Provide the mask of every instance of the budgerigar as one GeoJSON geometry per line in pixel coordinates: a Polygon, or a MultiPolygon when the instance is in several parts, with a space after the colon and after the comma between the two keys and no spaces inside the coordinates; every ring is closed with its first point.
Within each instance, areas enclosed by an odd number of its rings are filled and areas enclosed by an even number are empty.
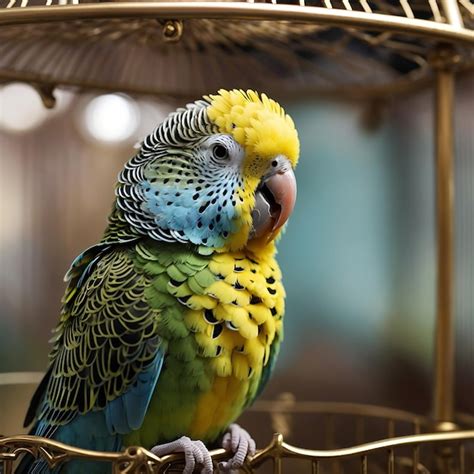
{"type": "MultiPolygon", "coordinates": [[[[187,474],[198,467],[207,473],[212,472],[212,463],[206,445],[223,437],[223,445],[235,454],[221,469],[238,468],[255,450],[255,443],[245,430],[232,423],[263,389],[271,373],[282,337],[285,294],[275,256],[275,240],[293,209],[296,196],[296,184],[293,171],[299,156],[299,140],[293,121],[276,101],[254,91],[222,90],[175,111],[144,140],[137,155],[128,162],[119,176],[114,204],[103,239],[76,258],[66,276],[68,284],[60,320],[55,332],[49,367],[32,400],[24,424],[34,422],[32,433],[86,449],[117,451],[131,445],[142,445],[159,455],[185,451],[187,474]]],[[[86,471],[82,460],[69,463],[65,472],[108,472],[103,463],[89,464],[86,471]]],[[[49,472],[46,463],[25,459],[19,470],[23,472],[49,472]]]]}

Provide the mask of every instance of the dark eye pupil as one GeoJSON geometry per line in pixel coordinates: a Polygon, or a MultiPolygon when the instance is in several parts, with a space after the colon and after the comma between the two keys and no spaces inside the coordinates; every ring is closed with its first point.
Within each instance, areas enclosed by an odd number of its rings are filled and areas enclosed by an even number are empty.
{"type": "Polygon", "coordinates": [[[215,145],[213,149],[213,153],[216,158],[221,159],[225,158],[228,156],[228,152],[226,148],[222,145],[218,144],[219,145],[215,145]]]}

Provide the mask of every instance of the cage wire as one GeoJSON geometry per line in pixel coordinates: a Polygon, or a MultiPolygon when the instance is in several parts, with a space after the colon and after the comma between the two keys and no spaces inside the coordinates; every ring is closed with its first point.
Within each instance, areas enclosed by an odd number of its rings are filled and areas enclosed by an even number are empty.
{"type": "Polygon", "coordinates": [[[195,97],[223,87],[257,88],[277,96],[306,97],[310,94],[364,96],[389,94],[413,88],[415,84],[421,85],[432,79],[431,56],[438,42],[455,40],[460,68],[471,68],[473,63],[472,42],[474,38],[474,4],[469,0],[450,1],[438,0],[282,0],[247,2],[92,2],[88,0],[58,0],[0,0],[0,81],[22,80],[37,86],[46,98],[56,84],[80,89],[109,90],[184,98],[195,97]]]}
{"type": "MultiPolygon", "coordinates": [[[[277,435],[242,467],[243,472],[379,473],[448,474],[471,474],[474,470],[474,417],[455,413],[453,398],[453,240],[453,110],[454,78],[474,65],[474,3],[470,0],[319,0],[196,2],[109,2],[73,0],[0,0],[0,83],[23,81],[35,86],[47,107],[54,106],[54,88],[67,87],[80,91],[116,91],[176,98],[194,97],[222,87],[261,88],[278,97],[307,97],[313,95],[348,98],[377,99],[404,93],[432,83],[436,92],[436,139],[438,275],[434,404],[432,416],[426,417],[386,408],[361,405],[294,401],[288,395],[277,401],[257,401],[252,409],[267,416],[277,435]],[[292,419],[301,412],[309,416],[322,449],[304,449],[287,444],[284,440],[292,428],[292,419]]],[[[73,459],[101,460],[112,465],[113,473],[179,472],[184,460],[178,454],[159,458],[143,448],[131,447],[120,453],[93,452],[28,435],[0,436],[0,462],[5,474],[11,473],[19,456],[26,452],[46,460],[52,468],[73,459]]],[[[214,463],[228,456],[223,449],[211,451],[214,463]]]]}

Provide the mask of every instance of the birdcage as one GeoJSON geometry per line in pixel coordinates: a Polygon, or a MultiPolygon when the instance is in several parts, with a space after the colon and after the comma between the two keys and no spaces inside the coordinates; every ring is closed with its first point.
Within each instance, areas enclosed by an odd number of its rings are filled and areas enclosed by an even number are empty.
{"type": "MultiPolygon", "coordinates": [[[[243,471],[335,473],[415,473],[466,474],[474,472],[474,417],[456,413],[453,401],[453,286],[453,113],[455,77],[474,66],[474,3],[470,0],[329,0],[165,1],[33,0],[0,0],[0,83],[23,80],[37,89],[46,107],[53,107],[55,87],[71,87],[81,91],[118,91],[165,97],[193,98],[221,87],[258,88],[276,96],[365,97],[370,103],[425,87],[435,88],[435,164],[437,183],[437,294],[435,380],[431,418],[381,407],[334,403],[298,402],[288,395],[274,401],[259,401],[250,409],[268,414],[268,421],[279,433],[244,466],[243,471]],[[312,414],[326,449],[312,450],[291,446],[284,441],[292,415],[299,413],[312,414]],[[373,436],[369,439],[366,435],[368,425],[373,436]]],[[[131,447],[120,453],[91,452],[33,436],[21,435],[0,437],[0,460],[5,474],[10,473],[17,458],[25,451],[47,460],[52,467],[79,457],[112,463],[113,472],[179,472],[182,459],[178,454],[159,458],[141,447],[131,447]]],[[[22,380],[3,378],[3,384],[36,381],[26,374],[22,380]]],[[[228,456],[223,449],[211,452],[215,462],[228,456]]]]}

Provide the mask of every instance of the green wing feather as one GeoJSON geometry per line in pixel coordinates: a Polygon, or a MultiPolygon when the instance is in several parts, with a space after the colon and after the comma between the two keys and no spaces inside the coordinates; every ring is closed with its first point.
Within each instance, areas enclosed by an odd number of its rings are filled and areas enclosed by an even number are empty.
{"type": "Polygon", "coordinates": [[[63,425],[74,419],[76,415],[103,408],[133,385],[140,373],[144,373],[155,362],[158,351],[163,350],[163,341],[159,338],[157,329],[160,310],[151,308],[146,302],[144,295],[152,282],[145,274],[137,272],[133,259],[133,245],[107,246],[100,245],[89,250],[76,260],[67,276],[69,283],[66,293],[60,322],[55,331],[47,383],[40,386],[44,394],[35,396],[36,403],[42,402],[39,408],[32,406],[26,421],[35,413],[38,419],[53,426],[63,425]],[[84,272],[89,272],[85,279],[84,272]]]}

